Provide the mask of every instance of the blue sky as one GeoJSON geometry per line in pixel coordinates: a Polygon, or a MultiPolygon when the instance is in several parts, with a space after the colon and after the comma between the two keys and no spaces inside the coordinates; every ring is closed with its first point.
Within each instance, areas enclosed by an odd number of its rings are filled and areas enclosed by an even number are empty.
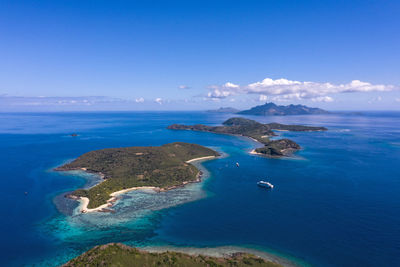
{"type": "Polygon", "coordinates": [[[299,103],[335,110],[400,110],[400,33],[400,1],[329,1],[287,1],[283,0],[247,1],[97,1],[0,1],[0,111],[31,110],[155,110],[207,109],[222,106],[245,108],[270,101],[280,104],[299,103]]]}

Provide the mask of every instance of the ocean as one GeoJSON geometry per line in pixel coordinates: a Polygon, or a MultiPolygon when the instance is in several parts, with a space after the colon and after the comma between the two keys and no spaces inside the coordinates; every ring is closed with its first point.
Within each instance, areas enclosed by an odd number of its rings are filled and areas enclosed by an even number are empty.
{"type": "Polygon", "coordinates": [[[246,117],[260,121],[325,126],[329,130],[325,132],[279,132],[280,137],[291,138],[303,147],[292,159],[273,159],[248,154],[258,144],[246,138],[199,132],[166,130],[167,126],[174,123],[218,125],[233,115],[202,112],[74,112],[68,113],[0,113],[0,196],[1,204],[0,237],[0,266],[56,266],[63,263],[96,245],[119,241],[137,247],[176,247],[182,250],[219,247],[238,247],[265,252],[289,259],[299,265],[330,266],[400,266],[400,112],[369,112],[300,116],[246,117]],[[132,146],[154,146],[177,141],[197,143],[220,151],[225,157],[204,162],[199,165],[207,174],[203,182],[166,192],[138,191],[128,193],[115,206],[116,213],[102,213],[80,214],[76,212],[77,202],[63,198],[63,194],[78,188],[91,186],[99,180],[96,176],[75,172],[66,173],[54,172],[52,169],[88,151],[105,148],[132,146]],[[260,180],[267,180],[276,186],[272,191],[259,188],[255,183],[260,180]]]}

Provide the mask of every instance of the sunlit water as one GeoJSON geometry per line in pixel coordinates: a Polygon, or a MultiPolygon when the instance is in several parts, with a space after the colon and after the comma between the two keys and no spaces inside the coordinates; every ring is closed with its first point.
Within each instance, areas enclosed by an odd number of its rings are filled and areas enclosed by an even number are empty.
{"type": "Polygon", "coordinates": [[[12,266],[29,265],[50,266],[63,263],[95,245],[111,242],[120,242],[143,247],[172,246],[181,248],[227,246],[245,247],[275,253],[298,262],[321,266],[394,266],[400,261],[400,143],[400,113],[366,113],[359,115],[294,116],[280,117],[252,117],[261,121],[327,126],[329,132],[297,133],[287,132],[279,133],[298,142],[304,148],[292,159],[271,159],[247,154],[257,144],[245,138],[188,131],[170,131],[165,128],[172,123],[196,124],[221,124],[229,115],[198,112],[134,112],[129,113],[74,113],[0,114],[0,161],[1,215],[0,226],[1,236],[0,265],[12,266]],[[126,194],[115,206],[116,214],[102,213],[80,214],[76,212],[77,202],[63,198],[63,193],[96,183],[98,179],[92,175],[53,172],[52,168],[91,150],[111,147],[159,145],[175,141],[194,142],[225,153],[225,157],[201,163],[208,172],[203,182],[166,192],[136,191],[126,194]],[[268,180],[276,186],[268,192],[256,186],[257,180],[268,180]],[[75,131],[79,137],[70,137],[75,131]]]}

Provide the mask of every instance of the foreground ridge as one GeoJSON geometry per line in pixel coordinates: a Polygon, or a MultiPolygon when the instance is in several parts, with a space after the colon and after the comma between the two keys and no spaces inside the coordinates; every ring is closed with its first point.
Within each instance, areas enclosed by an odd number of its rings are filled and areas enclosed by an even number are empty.
{"type": "Polygon", "coordinates": [[[63,265],[64,267],[81,266],[118,266],[125,267],[160,266],[219,266],[223,267],[228,266],[252,266],[279,267],[279,264],[267,261],[259,257],[246,253],[235,253],[222,257],[214,257],[199,255],[191,255],[178,252],[171,252],[151,253],[127,246],[120,243],[111,243],[109,244],[97,246],[93,248],[74,259],[63,265]]]}

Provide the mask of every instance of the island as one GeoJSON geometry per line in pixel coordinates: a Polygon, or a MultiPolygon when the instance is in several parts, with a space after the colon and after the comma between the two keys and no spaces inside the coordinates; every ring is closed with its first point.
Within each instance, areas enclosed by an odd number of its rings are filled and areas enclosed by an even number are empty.
{"type": "Polygon", "coordinates": [[[209,126],[201,124],[193,125],[188,125],[174,124],[167,127],[168,129],[175,130],[188,130],[209,132],[223,134],[238,135],[248,137],[264,145],[263,147],[255,149],[252,153],[260,154],[272,157],[280,157],[289,156],[294,152],[301,148],[298,144],[287,138],[275,140],[271,140],[270,137],[277,135],[273,130],[286,131],[323,131],[328,130],[324,127],[318,127],[298,125],[288,125],[276,123],[263,124],[253,120],[239,117],[234,117],[225,121],[222,126],[209,126]]]}
{"type": "Polygon", "coordinates": [[[329,112],[325,110],[318,108],[314,108],[303,105],[293,105],[293,104],[285,106],[286,105],[277,105],[271,102],[272,103],[267,103],[263,105],[256,106],[248,110],[244,110],[236,113],[238,114],[247,115],[258,115],[262,116],[275,115],[311,115],[328,114],[329,112]]]}
{"type": "Polygon", "coordinates": [[[63,265],[64,267],[81,266],[119,266],[123,267],[160,266],[217,266],[223,267],[232,266],[236,266],[240,267],[244,266],[267,267],[278,267],[283,265],[269,261],[251,254],[238,252],[222,257],[214,257],[202,255],[191,255],[183,253],[170,251],[157,253],[152,253],[144,251],[118,243],[111,243],[104,245],[100,245],[93,248],[63,265]]]}
{"type": "Polygon", "coordinates": [[[207,110],[207,112],[214,113],[238,113],[240,110],[230,107],[220,107],[219,109],[211,110],[207,110]]]}
{"type": "Polygon", "coordinates": [[[93,151],[84,154],[71,162],[56,168],[55,171],[62,171],[81,170],[86,172],[98,174],[103,177],[102,182],[88,189],[79,189],[66,196],[78,200],[82,202],[81,209],[82,212],[98,211],[113,211],[109,209],[117,199],[118,195],[129,191],[146,188],[161,191],[172,189],[190,183],[200,181],[201,176],[201,172],[191,163],[196,160],[202,160],[211,159],[220,155],[213,150],[200,145],[180,142],[176,142],[160,146],[111,148],[93,151]]]}

